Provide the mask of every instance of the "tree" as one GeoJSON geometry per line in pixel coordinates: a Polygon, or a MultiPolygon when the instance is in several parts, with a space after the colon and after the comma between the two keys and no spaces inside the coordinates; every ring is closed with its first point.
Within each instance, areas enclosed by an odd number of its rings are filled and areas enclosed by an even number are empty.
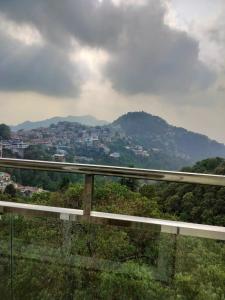
{"type": "MultiPolygon", "coordinates": [[[[173,214],[181,220],[184,221],[212,225],[225,226],[225,188],[220,186],[210,186],[197,184],[179,183],[167,183],[165,184],[159,184],[157,188],[157,193],[158,203],[165,214],[166,213],[173,214]]],[[[222,175],[225,174],[225,159],[216,157],[197,162],[193,167],[183,169],[183,171],[198,173],[218,174],[222,175]]]]}
{"type": "Polygon", "coordinates": [[[130,190],[134,192],[138,190],[138,185],[139,187],[137,179],[131,178],[121,178],[120,183],[122,185],[123,185],[127,186],[130,190]]]}
{"type": "Polygon", "coordinates": [[[141,195],[146,197],[150,199],[155,197],[156,195],[156,189],[155,185],[145,184],[139,189],[139,191],[141,195]]]}
{"type": "Polygon", "coordinates": [[[10,127],[5,124],[0,124],[0,139],[9,139],[11,135],[11,132],[10,127]]]}
{"type": "MultiPolygon", "coordinates": [[[[130,190],[134,192],[138,190],[139,184],[137,179],[131,178],[124,178],[124,177],[120,179],[120,184],[123,185],[127,186],[130,190]]],[[[133,165],[129,165],[130,169],[131,168],[135,167],[133,165]]]]}
{"type": "Polygon", "coordinates": [[[24,154],[24,158],[34,160],[51,160],[51,155],[48,150],[44,146],[40,145],[32,145],[25,149],[24,154]]]}
{"type": "Polygon", "coordinates": [[[10,184],[6,186],[4,193],[9,195],[13,197],[17,196],[16,195],[16,189],[14,185],[12,184],[10,184]]]}
{"type": "Polygon", "coordinates": [[[64,191],[68,189],[70,182],[70,181],[69,177],[63,177],[60,184],[59,185],[59,189],[62,191],[64,191]]]}

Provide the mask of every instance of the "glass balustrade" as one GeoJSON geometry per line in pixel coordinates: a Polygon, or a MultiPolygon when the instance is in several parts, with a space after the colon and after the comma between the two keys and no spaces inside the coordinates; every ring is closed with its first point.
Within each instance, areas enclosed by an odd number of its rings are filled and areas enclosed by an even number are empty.
{"type": "MultiPolygon", "coordinates": [[[[76,299],[139,300],[225,300],[225,227],[204,225],[191,223],[199,212],[199,205],[203,203],[208,209],[201,214],[208,224],[224,224],[222,200],[224,196],[225,176],[219,175],[200,174],[115,167],[19,160],[11,159],[0,159],[0,166],[6,168],[19,168],[31,170],[46,171],[85,174],[84,184],[70,185],[52,193],[35,194],[31,197],[25,197],[1,194],[0,201],[0,300],[72,300],[76,299]],[[166,199],[170,207],[169,216],[155,196],[150,185],[138,193],[124,186],[131,183],[134,178],[144,180],[180,181],[181,189],[175,189],[178,184],[171,184],[162,196],[168,195],[172,196],[166,199]],[[126,180],[121,184],[115,181],[109,184],[106,180],[103,185],[98,184],[99,177],[94,183],[95,175],[122,177],[126,180]],[[195,199],[195,210],[189,208],[195,199]],[[178,219],[188,221],[189,223],[177,221],[178,219]],[[216,210],[216,218],[212,218],[216,210]],[[193,199],[192,190],[196,195],[193,199]]],[[[163,186],[159,184],[157,191],[163,186]]]]}
{"type": "Polygon", "coordinates": [[[158,224],[127,223],[122,220],[113,221],[110,225],[104,218],[80,219],[74,215],[72,219],[65,214],[61,214],[57,217],[43,215],[39,212],[30,214],[24,210],[21,214],[13,213],[2,213],[0,223],[0,269],[1,273],[0,290],[1,299],[111,299],[223,299],[225,292],[225,246],[224,241],[190,236],[185,236],[162,232],[158,224]]]}

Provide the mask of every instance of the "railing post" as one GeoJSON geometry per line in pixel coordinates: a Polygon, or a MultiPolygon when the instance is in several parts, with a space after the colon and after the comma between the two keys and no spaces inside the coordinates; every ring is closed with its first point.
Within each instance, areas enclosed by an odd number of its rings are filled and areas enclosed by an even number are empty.
{"type": "Polygon", "coordinates": [[[173,283],[176,273],[177,258],[178,250],[178,238],[180,233],[180,229],[178,227],[177,230],[177,234],[175,234],[174,239],[173,251],[172,262],[172,272],[171,277],[173,283]]]}
{"type": "Polygon", "coordinates": [[[13,300],[14,298],[14,284],[13,280],[14,274],[13,275],[14,269],[14,265],[13,252],[13,248],[14,230],[14,214],[12,213],[10,213],[10,245],[10,289],[11,299],[13,300]]]}
{"type": "Polygon", "coordinates": [[[86,217],[90,217],[91,210],[92,204],[93,195],[94,185],[94,175],[85,175],[85,181],[83,197],[83,204],[84,216],[86,217]]]}

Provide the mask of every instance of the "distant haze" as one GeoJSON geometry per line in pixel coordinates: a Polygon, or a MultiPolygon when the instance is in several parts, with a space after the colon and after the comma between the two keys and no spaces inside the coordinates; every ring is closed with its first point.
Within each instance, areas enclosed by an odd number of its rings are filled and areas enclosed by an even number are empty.
{"type": "Polygon", "coordinates": [[[35,129],[41,127],[47,127],[51,125],[52,124],[56,124],[60,122],[76,122],[84,125],[93,126],[100,126],[108,124],[108,122],[107,121],[99,120],[92,116],[88,115],[86,116],[75,116],[59,117],[55,117],[48,119],[40,121],[35,122],[27,121],[24,122],[14,126],[10,126],[13,131],[22,130],[20,129],[28,130],[35,129]]]}

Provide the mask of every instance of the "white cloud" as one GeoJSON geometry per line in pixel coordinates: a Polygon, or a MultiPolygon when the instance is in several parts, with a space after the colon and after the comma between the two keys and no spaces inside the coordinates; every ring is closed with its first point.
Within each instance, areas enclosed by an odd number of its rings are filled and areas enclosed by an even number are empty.
{"type": "Polygon", "coordinates": [[[35,45],[43,45],[44,43],[43,37],[41,35],[39,31],[35,27],[31,25],[23,24],[19,25],[11,20],[8,19],[4,16],[0,14],[0,31],[1,33],[6,35],[15,40],[28,46],[35,45]]]}

